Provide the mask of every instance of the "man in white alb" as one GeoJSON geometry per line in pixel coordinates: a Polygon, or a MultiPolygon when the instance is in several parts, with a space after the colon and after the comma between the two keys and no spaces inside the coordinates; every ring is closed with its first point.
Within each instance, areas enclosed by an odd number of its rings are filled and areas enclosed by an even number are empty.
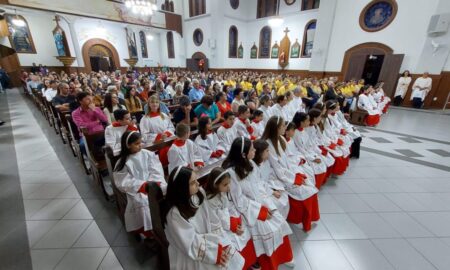
{"type": "Polygon", "coordinates": [[[424,72],[424,74],[420,77],[416,79],[412,87],[412,92],[411,96],[412,104],[414,108],[421,108],[425,99],[427,95],[431,89],[432,85],[432,79],[428,76],[429,74],[428,72],[424,72]]]}

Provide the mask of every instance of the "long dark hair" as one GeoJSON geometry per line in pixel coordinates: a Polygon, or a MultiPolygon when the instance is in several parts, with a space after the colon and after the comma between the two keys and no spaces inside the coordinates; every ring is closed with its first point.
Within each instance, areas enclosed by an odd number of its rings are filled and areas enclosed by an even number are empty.
{"type": "Polygon", "coordinates": [[[301,112],[296,112],[293,118],[292,122],[295,124],[296,128],[300,128],[301,127],[301,123],[308,119],[309,115],[307,113],[301,112]]]}
{"type": "Polygon", "coordinates": [[[112,98],[112,94],[110,93],[106,93],[104,99],[104,107],[107,108],[110,113],[114,112],[113,111],[112,98]]]}
{"type": "Polygon", "coordinates": [[[265,140],[261,139],[258,139],[253,142],[253,145],[255,149],[256,150],[254,159],[252,160],[258,165],[259,165],[263,162],[262,157],[263,152],[267,149],[268,149],[269,145],[265,140]]]}
{"type": "MultiPolygon", "coordinates": [[[[311,109],[308,114],[310,118],[311,123],[312,125],[312,121],[313,122],[315,118],[321,117],[322,113],[319,109],[311,109]]],[[[323,126],[321,121],[318,125],[321,130],[323,131],[323,126]]]]}
{"type": "Polygon", "coordinates": [[[119,158],[114,170],[115,171],[119,171],[123,169],[127,160],[128,157],[131,153],[129,148],[128,145],[133,143],[137,141],[137,140],[141,138],[141,134],[139,132],[133,131],[127,131],[122,135],[121,140],[121,149],[119,158]]]}
{"type": "Polygon", "coordinates": [[[280,151],[278,148],[278,142],[280,142],[282,150],[285,151],[286,147],[285,141],[281,139],[281,138],[283,134],[278,134],[278,131],[280,126],[283,122],[284,121],[282,117],[278,116],[272,116],[268,121],[266,125],[265,129],[261,138],[264,140],[270,140],[275,149],[278,156],[280,156],[280,151]]]}
{"type": "Polygon", "coordinates": [[[252,144],[251,140],[247,138],[242,137],[238,137],[234,139],[232,145],[228,155],[224,161],[222,165],[223,169],[233,168],[238,176],[241,180],[248,176],[248,175],[253,169],[253,168],[250,162],[247,158],[247,154],[248,154],[252,144]],[[241,153],[242,145],[242,139],[244,143],[244,147],[241,153]]]}
{"type": "Polygon", "coordinates": [[[206,139],[208,134],[207,125],[209,123],[210,119],[208,116],[203,116],[202,118],[201,116],[198,122],[198,132],[201,137],[201,139],[205,140],[206,139]]]}
{"type": "MultiPolygon", "coordinates": [[[[175,178],[175,175],[180,167],[176,167],[170,174],[168,182],[167,191],[162,209],[162,214],[163,224],[167,224],[167,215],[171,208],[177,207],[182,217],[187,220],[195,215],[197,209],[191,206],[190,201],[189,182],[191,177],[193,173],[193,169],[186,167],[182,167],[175,178]]],[[[202,204],[204,199],[203,195],[200,191],[196,193],[198,195],[200,204],[202,204]]]]}
{"type": "Polygon", "coordinates": [[[215,197],[216,195],[220,193],[218,187],[222,181],[228,177],[229,179],[231,175],[227,172],[222,175],[219,179],[218,178],[214,184],[215,179],[226,170],[220,167],[215,167],[217,168],[212,169],[209,175],[208,180],[206,184],[205,191],[206,191],[207,199],[211,199],[215,197]]]}

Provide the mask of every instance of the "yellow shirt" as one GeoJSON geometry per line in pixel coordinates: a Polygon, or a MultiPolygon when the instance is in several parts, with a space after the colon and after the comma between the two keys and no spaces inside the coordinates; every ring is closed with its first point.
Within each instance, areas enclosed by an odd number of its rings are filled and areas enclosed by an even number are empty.
{"type": "Polygon", "coordinates": [[[236,81],[232,80],[228,80],[223,84],[227,86],[232,86],[233,88],[236,87],[236,81]]]}
{"type": "Polygon", "coordinates": [[[302,91],[302,95],[303,97],[307,97],[307,91],[306,87],[302,87],[304,86],[300,87],[301,91],[302,91]]]}
{"type": "Polygon", "coordinates": [[[242,87],[244,91],[248,91],[252,89],[253,85],[251,84],[253,83],[247,82],[243,81],[245,82],[241,82],[242,87]]]}
{"type": "Polygon", "coordinates": [[[349,86],[344,86],[346,87],[342,87],[341,90],[343,95],[347,97],[351,97],[353,95],[352,88],[349,86]]]}
{"type": "Polygon", "coordinates": [[[277,93],[277,97],[278,96],[284,95],[287,91],[285,87],[286,86],[282,86],[278,89],[277,93]]]}
{"type": "Polygon", "coordinates": [[[278,89],[283,86],[283,81],[280,80],[276,80],[275,83],[276,88],[278,89]]]}
{"type": "Polygon", "coordinates": [[[261,81],[257,83],[256,88],[256,89],[258,96],[261,95],[261,94],[263,90],[263,84],[261,81]]]}

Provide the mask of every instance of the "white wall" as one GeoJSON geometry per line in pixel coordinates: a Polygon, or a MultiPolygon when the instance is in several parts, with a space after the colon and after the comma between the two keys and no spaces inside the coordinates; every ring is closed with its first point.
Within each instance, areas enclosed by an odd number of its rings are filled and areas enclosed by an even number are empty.
{"type": "Polygon", "coordinates": [[[175,58],[168,58],[167,39],[166,35],[166,31],[159,33],[160,47],[160,57],[161,65],[165,66],[174,67],[186,67],[186,58],[184,46],[184,43],[181,36],[176,32],[172,30],[173,36],[175,58]]]}
{"type": "Polygon", "coordinates": [[[340,71],[342,66],[343,58],[346,50],[361,43],[370,42],[377,42],[385,44],[393,49],[395,54],[405,54],[401,70],[408,69],[413,73],[417,63],[426,38],[426,32],[431,15],[435,13],[439,0],[416,1],[406,0],[397,0],[398,8],[397,14],[393,22],[387,27],[380,31],[371,33],[363,31],[359,24],[359,18],[361,10],[371,1],[368,0],[338,0],[336,10],[331,39],[330,46],[327,58],[326,71],[340,71]]]}

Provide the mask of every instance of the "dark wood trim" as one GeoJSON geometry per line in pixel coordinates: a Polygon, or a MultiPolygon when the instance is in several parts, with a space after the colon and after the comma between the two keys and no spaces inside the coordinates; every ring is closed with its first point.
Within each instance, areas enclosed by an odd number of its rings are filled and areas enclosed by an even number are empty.
{"type": "Polygon", "coordinates": [[[86,71],[91,72],[91,66],[89,54],[89,50],[92,46],[96,45],[100,45],[104,46],[109,49],[112,53],[112,58],[114,62],[114,64],[113,62],[115,69],[120,68],[120,59],[117,51],[113,45],[107,41],[102,39],[96,38],[87,41],[83,44],[82,49],[82,53],[86,71]]]}
{"type": "Polygon", "coordinates": [[[231,25],[229,29],[228,42],[228,58],[238,58],[238,46],[239,48],[238,41],[238,30],[236,26],[235,25],[231,25]],[[236,38],[235,43],[236,51],[236,55],[234,56],[231,55],[230,46],[230,35],[233,28],[236,32],[236,38]]]}
{"type": "Polygon", "coordinates": [[[317,21],[318,20],[314,19],[306,23],[304,30],[303,38],[302,43],[300,54],[300,58],[311,58],[311,56],[306,56],[304,52],[306,43],[307,33],[307,29],[311,24],[315,22],[316,24],[316,29],[317,27],[317,21]]]}
{"type": "Polygon", "coordinates": [[[174,45],[173,32],[170,31],[166,33],[166,40],[167,46],[168,58],[171,59],[175,58],[175,52],[174,45]],[[172,42],[169,42],[170,41],[172,42]]]}
{"type": "Polygon", "coordinates": [[[398,7],[398,6],[395,0],[373,0],[365,6],[365,7],[361,12],[359,18],[359,22],[360,26],[364,31],[369,32],[376,32],[381,30],[385,28],[390,25],[395,18],[397,13],[398,7]],[[374,29],[368,28],[367,27],[364,22],[364,18],[367,11],[375,4],[376,4],[380,2],[388,2],[392,7],[392,15],[386,23],[380,27],[374,29]]]}

